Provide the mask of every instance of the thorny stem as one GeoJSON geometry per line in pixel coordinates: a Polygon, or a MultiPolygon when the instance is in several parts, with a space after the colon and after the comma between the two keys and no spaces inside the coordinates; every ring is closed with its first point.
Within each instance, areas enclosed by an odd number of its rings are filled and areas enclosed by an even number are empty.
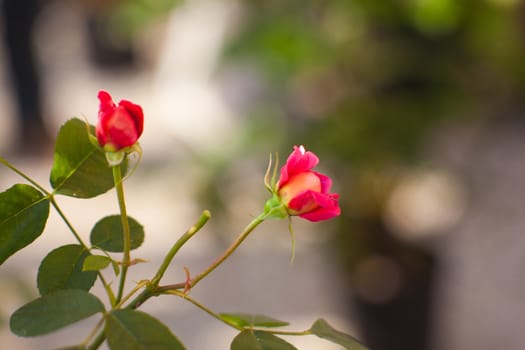
{"type": "MultiPolygon", "coordinates": [[[[161,294],[173,294],[184,298],[195,305],[199,307],[214,317],[239,330],[243,330],[224,320],[218,315],[195,301],[179,290],[188,287],[188,282],[184,282],[165,286],[157,286],[173,257],[184,243],[189,239],[206,223],[209,218],[209,212],[205,211],[201,216],[196,224],[189,229],[175,244],[172,248],[152,281],[149,288],[147,287],[126,306],[125,309],[136,309],[145,302],[152,297],[161,294]]],[[[269,214],[263,213],[258,216],[249,223],[229,248],[206,269],[194,278],[189,281],[190,287],[194,286],[218,267],[234,252],[253,230],[267,218],[269,214]]],[[[104,332],[100,332],[88,348],[88,350],[96,350],[106,339],[104,332]]],[[[286,332],[282,331],[278,334],[299,335],[309,334],[308,331],[300,332],[286,332]]]]}
{"type": "MultiPolygon", "coordinates": [[[[88,350],[95,350],[99,348],[106,339],[106,336],[104,330],[100,330],[93,341],[90,345],[85,348],[88,350]]],[[[135,287],[128,295],[122,298],[119,303],[115,305],[114,309],[120,308],[121,306],[139,290],[145,286],[150,282],[147,281],[140,281],[135,287]]],[[[153,295],[149,294],[150,291],[147,288],[138,296],[143,298],[144,301],[148,299],[153,295]],[[147,297],[142,297],[143,295],[147,295],[147,297]]],[[[99,328],[97,324],[97,328],[93,331],[88,340],[93,337],[93,333],[94,335],[99,328]]],[[[136,307],[130,307],[133,303],[133,302],[128,305],[125,309],[136,309],[136,307]]]]}
{"type": "Polygon", "coordinates": [[[184,244],[200,230],[207,222],[211,217],[209,210],[205,210],[201,215],[196,223],[185,232],[176,242],[172,247],[164,259],[156,274],[152,280],[150,285],[155,289],[158,285],[165,272],[176,254],[184,244]]]}
{"type": "Polygon", "coordinates": [[[91,344],[92,345],[87,346],[87,349],[90,350],[95,350],[99,348],[105,340],[106,338],[105,333],[102,331],[100,331],[97,335],[97,336],[91,344]]]}
{"type": "MultiPolygon", "coordinates": [[[[139,283],[133,291],[116,303],[118,308],[136,292],[145,285],[148,286],[126,306],[125,309],[136,309],[151,297],[159,294],[158,290],[158,284],[173,258],[180,248],[196,233],[204,226],[211,216],[210,212],[206,210],[202,214],[197,222],[181,236],[170,250],[160,267],[155,276],[150,283],[139,283]]],[[[104,332],[99,332],[99,333],[92,343],[87,349],[90,350],[96,350],[106,339],[104,332]]],[[[185,283],[183,283],[177,288],[184,288],[185,283]]]]}
{"type": "Polygon", "coordinates": [[[198,275],[190,281],[190,287],[194,287],[196,285],[204,278],[208,275],[224,262],[240,245],[257,226],[264,221],[267,216],[264,212],[255,218],[248,224],[244,230],[226,251],[218,258],[205,270],[198,275]]]}
{"type": "Polygon", "coordinates": [[[94,337],[95,335],[99,336],[98,335],[97,333],[102,326],[104,322],[104,320],[103,318],[99,320],[95,327],[82,344],[85,345],[86,345],[89,343],[90,339],[94,337]]]}
{"type": "MultiPolygon", "coordinates": [[[[256,227],[266,219],[267,214],[263,213],[250,222],[228,249],[207,268],[191,280],[170,285],[158,286],[158,281],[154,288],[146,289],[128,304],[127,308],[131,308],[134,309],[138,307],[151,297],[170,291],[191,287],[191,288],[217,268],[221,264],[230,256],[256,227]]],[[[205,211],[196,225],[189,229],[178,241],[182,240],[182,244],[188,239],[192,237],[192,228],[197,227],[198,223],[203,221],[207,211],[205,211]]],[[[156,276],[162,277],[163,272],[160,268],[156,276]]],[[[179,249],[177,242],[171,250],[175,250],[179,249]]],[[[153,287],[154,283],[151,284],[153,287]]]]}
{"type": "Polygon", "coordinates": [[[119,285],[115,304],[118,304],[122,298],[123,293],[126,280],[127,272],[130,262],[131,236],[125,201],[123,184],[122,181],[122,175],[120,165],[117,165],[112,167],[114,182],[117,194],[120,211],[123,234],[123,259],[119,285]]]}

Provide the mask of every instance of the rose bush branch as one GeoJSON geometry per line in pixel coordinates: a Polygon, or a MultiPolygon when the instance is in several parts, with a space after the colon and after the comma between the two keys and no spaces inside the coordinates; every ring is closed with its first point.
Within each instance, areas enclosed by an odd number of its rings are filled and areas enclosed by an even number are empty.
{"type": "Polygon", "coordinates": [[[14,312],[10,319],[10,328],[16,335],[32,337],[46,334],[96,314],[100,314],[100,320],[83,343],[68,348],[79,350],[96,350],[106,341],[110,349],[185,350],[184,346],[172,331],[159,320],[138,309],[153,296],[175,295],[191,303],[215,318],[240,332],[231,342],[231,350],[270,348],[277,350],[288,350],[296,348],[278,335],[314,335],[341,345],[348,349],[365,349],[355,339],[334,329],[322,319],[315,321],[310,329],[300,332],[273,329],[289,324],[263,315],[233,314],[216,313],[188,295],[191,289],[212,273],[237,250],[262,222],[271,219],[283,219],[295,216],[314,222],[331,219],[339,215],[338,194],[330,192],[332,182],[330,178],[313,170],[320,158],[302,146],[296,146],[282,167],[271,162],[264,182],[271,195],[264,205],[262,213],[253,219],[225,251],[206,268],[193,277],[185,266],[186,279],[180,283],[159,285],[174,258],[182,248],[210,219],[210,213],[206,210],[193,225],[174,242],[151,279],[136,278],[139,282],[125,295],[125,289],[131,266],[143,260],[131,258],[131,251],[140,247],[145,235],[143,226],[127,213],[123,182],[139,165],[142,154],[138,141],[143,131],[144,115],[141,106],[124,99],[116,104],[107,91],[99,91],[99,107],[97,125],[92,126],[77,119],[71,119],[61,127],[56,141],[54,159],[50,175],[52,191],[48,191],[30,177],[0,157],[0,162],[26,180],[30,184],[16,184],[0,194],[0,241],[5,243],[0,248],[0,264],[43,234],[49,212],[49,206],[53,206],[79,244],[63,245],[51,251],[43,260],[38,269],[37,282],[40,297],[24,305],[14,312]],[[55,201],[56,194],[89,200],[114,188],[116,194],[120,214],[106,216],[99,220],[91,230],[88,245],[55,201]],[[109,307],[105,306],[90,290],[97,279],[101,281],[109,298],[109,307]],[[101,271],[110,266],[119,282],[116,296],[101,271]],[[130,172],[131,154],[138,154],[139,158],[130,172]],[[113,259],[113,253],[122,253],[122,262],[113,259]]]}
{"type": "Polygon", "coordinates": [[[218,258],[206,269],[194,278],[190,279],[189,286],[193,287],[212,272],[228,258],[241,244],[255,228],[265,220],[265,215],[261,214],[250,222],[239,236],[227,250],[218,258]]]}
{"type": "Polygon", "coordinates": [[[211,213],[206,209],[201,215],[196,223],[185,232],[175,243],[167,254],[158,270],[155,275],[152,279],[150,285],[152,289],[156,290],[161,280],[174,257],[186,242],[194,236],[208,221],[211,217],[211,213]]]}
{"type": "Polygon", "coordinates": [[[120,274],[120,279],[119,286],[115,302],[119,303],[122,297],[125,285],[126,278],[131,259],[130,256],[131,236],[124,195],[121,170],[119,165],[112,167],[115,184],[120,211],[123,234],[123,255],[122,268],[120,274]]]}

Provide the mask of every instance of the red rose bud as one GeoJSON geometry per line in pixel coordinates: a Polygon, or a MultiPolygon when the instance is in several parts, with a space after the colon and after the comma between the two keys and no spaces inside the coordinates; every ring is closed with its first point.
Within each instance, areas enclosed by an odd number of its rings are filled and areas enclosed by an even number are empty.
{"type": "Polygon", "coordinates": [[[303,146],[298,147],[294,145],[294,150],[288,159],[285,165],[281,168],[279,180],[277,186],[277,194],[281,201],[287,209],[289,215],[296,215],[311,221],[320,221],[329,219],[340,215],[340,208],[338,204],[338,199],[339,195],[334,193],[329,193],[332,183],[330,178],[322,174],[310,170],[317,165],[319,161],[318,157],[313,153],[305,150],[303,146]]]}
{"type": "Polygon", "coordinates": [[[116,152],[125,148],[133,146],[141,135],[143,130],[143,112],[141,106],[126,100],[121,100],[116,106],[108,92],[101,90],[98,94],[100,105],[98,115],[98,122],[96,126],[96,136],[99,143],[107,152],[116,152]]]}

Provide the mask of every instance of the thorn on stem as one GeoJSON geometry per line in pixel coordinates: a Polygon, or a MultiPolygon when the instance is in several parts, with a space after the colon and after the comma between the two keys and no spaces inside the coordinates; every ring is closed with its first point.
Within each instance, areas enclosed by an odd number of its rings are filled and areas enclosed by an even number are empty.
{"type": "Polygon", "coordinates": [[[189,267],[184,266],[184,271],[186,276],[184,289],[183,292],[185,294],[187,294],[191,288],[191,279],[190,272],[188,268],[189,267]]]}

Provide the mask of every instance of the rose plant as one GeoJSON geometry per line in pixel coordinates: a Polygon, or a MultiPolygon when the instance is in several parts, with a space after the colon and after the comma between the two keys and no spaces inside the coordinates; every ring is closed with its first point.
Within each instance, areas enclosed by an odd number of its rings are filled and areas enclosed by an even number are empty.
{"type": "Polygon", "coordinates": [[[22,177],[26,183],[16,184],[0,193],[0,264],[38,238],[43,232],[52,206],[78,243],[60,246],[49,252],[38,267],[37,286],[40,297],[22,306],[11,315],[10,328],[17,336],[28,337],[44,335],[96,314],[100,315],[100,320],[85,340],[64,349],[77,350],[98,349],[105,341],[110,349],[149,349],[153,350],[186,349],[171,330],[152,315],[139,310],[150,298],[163,295],[175,296],[184,299],[218,320],[238,331],[231,344],[231,350],[271,349],[276,350],[296,349],[293,345],[283,339],[280,335],[314,335],[336,343],[347,349],[366,349],[356,339],[335,329],[322,319],[316,320],[309,329],[298,331],[281,329],[289,323],[268,316],[215,312],[191,297],[191,290],[225,261],[257,227],[266,220],[296,216],[312,221],[328,220],[339,215],[338,195],[330,192],[331,180],[328,176],[312,171],[320,159],[302,146],[296,146],[281,170],[270,160],[264,183],[273,196],[265,203],[263,212],[250,222],[226,251],[200,273],[193,275],[186,269],[186,279],[177,283],[161,284],[165,273],[176,254],[210,219],[210,212],[205,210],[195,223],[174,242],[153,276],[133,279],[138,281],[128,293],[124,292],[128,277],[128,270],[141,259],[131,259],[131,251],[139,248],[145,237],[144,229],[138,221],[127,214],[123,183],[140,161],[142,152],[138,142],[143,130],[144,115],[141,106],[124,99],[116,105],[108,92],[101,90],[98,94],[100,105],[96,127],[74,117],[61,127],[56,140],[54,159],[50,174],[51,191],[47,189],[4,158],[0,158],[0,163],[22,177]],[[119,215],[109,215],[95,223],[87,243],[61,209],[56,198],[60,195],[86,199],[95,197],[114,188],[120,210],[119,215]],[[107,294],[106,303],[90,291],[97,279],[107,294]],[[118,279],[115,290],[111,280],[118,279]]]}

